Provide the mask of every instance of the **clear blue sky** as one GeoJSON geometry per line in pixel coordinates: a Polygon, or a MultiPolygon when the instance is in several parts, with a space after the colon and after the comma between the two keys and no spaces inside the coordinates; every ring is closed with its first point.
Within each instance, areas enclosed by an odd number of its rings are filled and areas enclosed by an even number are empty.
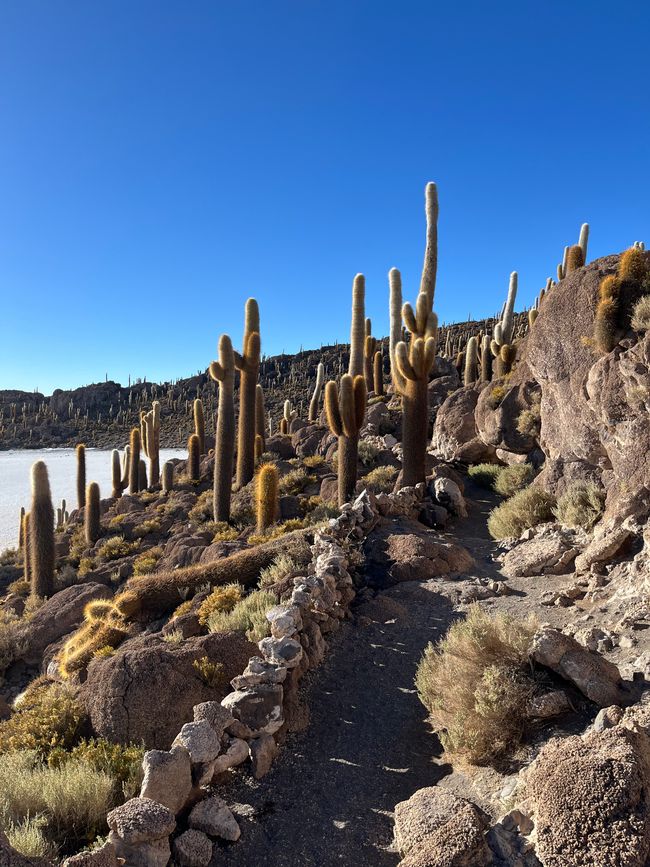
{"type": "Polygon", "coordinates": [[[590,258],[625,248],[638,239],[650,240],[648,4],[639,2],[464,2],[345,0],[7,0],[0,5],[0,386],[49,391],[111,378],[125,383],[129,374],[162,380],[192,374],[212,360],[221,331],[241,342],[244,300],[254,294],[261,306],[263,352],[269,354],[348,339],[351,279],[358,270],[367,276],[367,309],[377,334],[387,332],[387,272],[392,265],[402,269],[406,298],[415,298],[423,253],[423,188],[428,179],[438,183],[440,204],[437,312],[446,321],[489,314],[502,305],[511,269],[520,271],[519,307],[530,303],[585,219],[591,223],[590,258]]]}

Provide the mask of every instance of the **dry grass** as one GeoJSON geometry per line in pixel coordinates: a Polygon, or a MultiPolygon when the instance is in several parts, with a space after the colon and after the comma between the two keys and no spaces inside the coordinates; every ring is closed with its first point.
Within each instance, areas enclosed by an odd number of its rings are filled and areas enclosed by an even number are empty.
{"type": "Polygon", "coordinates": [[[564,493],[558,498],[557,505],[554,511],[554,515],[563,525],[576,528],[591,529],[603,514],[605,494],[598,486],[589,482],[576,482],[568,487],[564,493]]]}
{"type": "Polygon", "coordinates": [[[293,558],[285,554],[281,554],[273,560],[271,564],[260,572],[259,584],[262,588],[271,586],[283,580],[296,570],[297,565],[293,558]]]}
{"type": "Polygon", "coordinates": [[[553,520],[553,508],[555,504],[554,498],[539,488],[530,486],[519,491],[492,511],[488,519],[488,529],[492,537],[497,540],[514,537],[518,538],[525,530],[543,522],[553,520]]]}
{"type": "Polygon", "coordinates": [[[239,631],[245,633],[247,638],[252,641],[257,642],[270,634],[270,625],[266,618],[266,612],[277,603],[277,597],[267,590],[261,589],[253,592],[241,600],[229,611],[215,611],[209,618],[207,624],[210,632],[218,632],[239,631]]]}
{"type": "Polygon", "coordinates": [[[303,458],[303,463],[306,468],[312,469],[320,467],[325,464],[325,457],[318,455],[311,455],[303,458]]]}
{"type": "MultiPolygon", "coordinates": [[[[21,751],[0,756],[0,823],[4,828],[21,826],[29,819],[41,822],[41,834],[47,826],[47,839],[58,843],[87,842],[105,828],[106,815],[114,803],[114,781],[107,773],[97,770],[83,760],[73,759],[54,769],[40,761],[34,751],[21,751]]],[[[33,829],[24,829],[23,838],[28,845],[39,845],[33,829]]]]}
{"type": "Polygon", "coordinates": [[[524,622],[501,615],[491,617],[476,605],[471,607],[466,620],[453,624],[444,639],[436,646],[429,644],[417,670],[416,685],[420,699],[430,713],[430,719],[449,755],[475,765],[491,764],[506,756],[520,740],[523,733],[525,708],[534,690],[534,683],[527,671],[528,647],[536,626],[532,621],[524,622]]]}
{"type": "Polygon", "coordinates": [[[198,615],[199,623],[204,626],[207,625],[211,615],[217,612],[230,612],[242,598],[243,594],[243,588],[238,583],[235,582],[223,585],[214,588],[210,595],[202,602],[198,609],[198,615]]]}
{"type": "Polygon", "coordinates": [[[650,330],[650,295],[643,295],[636,303],[634,307],[631,319],[631,326],[634,331],[643,332],[650,330]]]}
{"type": "Polygon", "coordinates": [[[133,529],[133,536],[136,538],[142,538],[147,535],[160,532],[161,526],[160,521],[156,519],[149,519],[144,521],[133,529]]]}
{"type": "Polygon", "coordinates": [[[374,493],[378,493],[383,492],[388,493],[392,492],[398,472],[397,468],[393,466],[380,466],[370,471],[366,476],[361,479],[361,484],[374,493]]]}
{"type": "Polygon", "coordinates": [[[507,389],[503,386],[496,386],[491,389],[487,402],[489,407],[494,410],[498,408],[505,397],[507,393],[507,389]]]}
{"type": "Polygon", "coordinates": [[[215,689],[223,687],[227,681],[224,668],[222,662],[213,662],[206,656],[202,657],[194,660],[192,664],[204,682],[211,688],[215,689]]]}
{"type": "Polygon", "coordinates": [[[10,844],[14,850],[29,858],[41,858],[50,861],[55,861],[57,854],[57,846],[46,837],[47,819],[44,815],[35,817],[28,817],[22,821],[15,822],[10,820],[4,829],[10,844]]]}
{"type": "Polygon", "coordinates": [[[12,611],[4,609],[0,611],[0,674],[2,674],[11,664],[22,656],[26,647],[26,638],[20,637],[24,627],[24,623],[12,611]]]}
{"type": "Polygon", "coordinates": [[[316,482],[316,476],[310,474],[303,468],[298,468],[288,473],[280,479],[279,488],[280,494],[287,495],[296,495],[302,493],[307,486],[316,482]]]}
{"type": "Polygon", "coordinates": [[[501,495],[506,497],[510,497],[528,485],[532,480],[535,474],[533,467],[529,464],[516,464],[501,468],[494,482],[494,490],[501,495]]]}

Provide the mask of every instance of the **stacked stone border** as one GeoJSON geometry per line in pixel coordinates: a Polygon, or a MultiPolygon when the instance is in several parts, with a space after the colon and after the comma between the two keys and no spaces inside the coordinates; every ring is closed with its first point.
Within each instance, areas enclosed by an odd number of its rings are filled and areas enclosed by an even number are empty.
{"type": "Polygon", "coordinates": [[[226,802],[206,788],[216,776],[249,760],[254,778],[259,779],[267,773],[278,752],[277,734],[289,727],[298,709],[297,686],[306,671],[319,665],[328,649],[324,636],[335,631],[347,615],[356,593],[349,570],[353,556],[358,560],[361,545],[382,515],[414,515],[425,494],[424,484],[389,494],[374,495],[364,490],[353,502],[342,505],[339,516],[315,532],[311,559],[303,576],[294,578],[291,599],[275,606],[267,614],[272,634],[258,642],[260,654],[252,657],[243,672],[231,681],[233,689],[221,702],[209,701],[194,706],[193,721],[183,725],[169,751],[149,750],[143,760],[144,777],[139,797],[133,798],[108,813],[109,838],[102,848],[76,855],[64,862],[67,867],[117,867],[121,860],[128,867],[166,867],[171,857],[179,867],[206,867],[211,862],[214,839],[237,840],[241,834],[238,824],[226,802]]]}

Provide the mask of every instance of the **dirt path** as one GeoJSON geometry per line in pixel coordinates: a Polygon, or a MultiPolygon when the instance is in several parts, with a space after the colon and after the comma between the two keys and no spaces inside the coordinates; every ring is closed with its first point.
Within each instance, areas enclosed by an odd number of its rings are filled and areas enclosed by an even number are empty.
{"type": "MultiPolygon", "coordinates": [[[[240,778],[223,792],[229,803],[246,806],[236,808],[243,833],[239,843],[216,850],[212,863],[258,867],[306,867],[310,865],[393,867],[400,859],[391,848],[393,829],[392,812],[396,803],[409,797],[419,788],[435,784],[449,769],[434,762],[440,746],[426,723],[426,715],[413,686],[416,667],[428,642],[440,639],[453,619],[454,584],[433,581],[424,583],[407,582],[388,589],[355,607],[356,623],[346,623],[332,641],[324,664],[305,679],[304,699],[310,710],[310,724],[304,732],[290,736],[269,774],[259,782],[240,778]]],[[[477,574],[492,572],[486,558],[494,547],[485,530],[485,512],[495,504],[488,495],[453,532],[454,539],[466,545],[479,560],[477,574]]],[[[471,492],[481,498],[484,492],[471,492]]]]}

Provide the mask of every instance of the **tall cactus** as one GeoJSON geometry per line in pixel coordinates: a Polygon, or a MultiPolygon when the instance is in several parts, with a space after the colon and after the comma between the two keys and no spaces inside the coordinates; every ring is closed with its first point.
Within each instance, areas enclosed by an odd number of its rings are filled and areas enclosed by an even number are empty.
{"type": "Polygon", "coordinates": [[[490,381],[492,377],[492,354],[490,350],[490,338],[488,335],[484,335],[481,344],[481,382],[485,383],[490,381]]]}
{"type": "Polygon", "coordinates": [[[368,392],[374,391],[374,357],[377,350],[377,340],[372,335],[372,326],[370,318],[366,318],[365,323],[364,356],[364,374],[366,382],[366,387],[368,392]]]}
{"type": "Polygon", "coordinates": [[[203,402],[200,398],[195,398],[193,405],[194,431],[199,440],[199,444],[200,454],[205,454],[206,450],[205,445],[205,426],[203,402]]]}
{"type": "Polygon", "coordinates": [[[38,461],[32,465],[31,476],[32,497],[28,523],[31,560],[32,590],[34,596],[41,598],[52,596],[54,592],[55,558],[54,514],[47,468],[44,462],[38,461]]]}
{"type": "Polygon", "coordinates": [[[261,466],[258,470],[256,488],[256,499],[257,533],[264,533],[277,519],[279,508],[278,504],[279,480],[278,470],[275,464],[268,463],[261,466]]]}
{"type": "Polygon", "coordinates": [[[353,496],[357,479],[358,449],[359,433],[362,426],[366,408],[367,394],[364,375],[353,377],[348,373],[341,377],[339,390],[334,381],[328,382],[325,388],[325,409],[329,426],[332,433],[338,437],[338,493],[339,505],[349,501],[353,496]]]}
{"type": "Polygon", "coordinates": [[[253,478],[255,465],[255,420],[256,388],[259,371],[261,346],[259,308],[256,300],[250,297],[245,304],[245,324],[242,353],[234,353],[235,363],[240,372],[240,402],[237,455],[236,484],[239,489],[244,486],[253,478]]]}
{"type": "Polygon", "coordinates": [[[22,521],[22,529],[24,549],[23,554],[23,574],[24,580],[28,582],[31,586],[32,579],[31,558],[30,513],[23,510],[22,521]]]}
{"type": "Polygon", "coordinates": [[[211,363],[209,370],[211,378],[219,383],[219,393],[215,448],[213,503],[214,521],[229,521],[230,515],[234,454],[235,420],[234,397],[235,358],[230,337],[224,333],[219,339],[219,360],[211,363]]]}
{"type": "Polygon", "coordinates": [[[120,498],[128,483],[128,459],[125,454],[125,464],[123,465],[119,450],[113,449],[111,456],[112,498],[120,498]]]}
{"type": "Polygon", "coordinates": [[[402,306],[401,315],[405,325],[411,336],[409,344],[397,338],[398,321],[397,312],[401,303],[401,278],[396,268],[389,273],[391,322],[390,345],[393,383],[402,400],[403,432],[402,440],[403,486],[413,486],[426,480],[426,454],[428,434],[428,387],[429,377],[435,362],[438,323],[436,315],[433,311],[437,262],[437,228],[438,206],[437,189],[435,183],[428,183],[425,192],[425,209],[427,225],[425,257],[419,293],[414,311],[409,303],[402,306]]]}
{"type": "Polygon", "coordinates": [[[198,482],[200,479],[200,442],[198,434],[194,433],[188,438],[188,452],[187,471],[188,477],[191,482],[198,482]]]}
{"type": "Polygon", "coordinates": [[[582,252],[583,265],[587,263],[588,242],[589,236],[589,223],[583,223],[581,227],[578,244],[581,248],[582,252]]]}
{"type": "Polygon", "coordinates": [[[324,384],[325,376],[325,367],[322,361],[318,364],[316,382],[313,394],[310,403],[308,413],[308,420],[315,423],[318,419],[319,413],[319,403],[324,384]]]}
{"type": "Polygon", "coordinates": [[[291,422],[297,418],[297,412],[292,409],[291,401],[287,399],[284,403],[283,416],[280,422],[280,433],[283,435],[289,435],[291,431],[291,422]]]}
{"type": "Polygon", "coordinates": [[[173,490],[174,478],[174,466],[170,461],[166,461],[162,467],[162,489],[164,493],[168,493],[173,490]]]}
{"type": "Polygon", "coordinates": [[[466,348],[464,374],[464,386],[472,386],[478,379],[478,364],[479,360],[478,343],[478,337],[472,336],[468,341],[466,348]]]}
{"type": "Polygon", "coordinates": [[[85,444],[78,444],[75,451],[76,455],[76,476],[77,498],[77,508],[82,511],[85,505],[86,487],[86,473],[85,444]]]}
{"type": "Polygon", "coordinates": [[[350,356],[348,373],[353,376],[364,375],[364,351],[365,329],[366,322],[365,317],[365,276],[359,272],[354,278],[352,290],[352,314],[351,325],[350,356]]]}
{"type": "Polygon", "coordinates": [[[93,546],[100,536],[101,529],[100,524],[100,491],[99,486],[96,482],[92,482],[88,485],[85,509],[84,526],[86,543],[89,547],[93,546]]]}
{"type": "Polygon", "coordinates": [[[501,319],[494,327],[493,339],[491,343],[491,350],[496,360],[493,368],[496,376],[501,377],[510,372],[516,356],[516,348],[513,344],[514,328],[514,308],[516,299],[518,283],[518,273],[514,270],[510,276],[509,286],[507,298],[503,308],[501,319]]]}
{"type": "Polygon", "coordinates": [[[159,484],[160,466],[160,404],[157,400],[152,403],[152,410],[145,414],[143,421],[145,436],[143,440],[144,451],[149,460],[149,482],[151,486],[155,486],[159,484]]]}
{"type": "Polygon", "coordinates": [[[139,468],[140,462],[141,440],[140,432],[139,428],[135,427],[131,431],[130,439],[129,464],[129,493],[133,495],[138,493],[140,489],[140,473],[139,468]]]}
{"type": "Polygon", "coordinates": [[[265,417],[264,394],[262,386],[259,382],[256,386],[255,423],[256,436],[255,443],[256,453],[258,446],[257,440],[261,437],[262,445],[262,454],[266,446],[266,430],[265,417]]]}
{"type": "Polygon", "coordinates": [[[377,350],[374,354],[373,363],[373,389],[376,395],[381,396],[384,394],[383,376],[383,358],[381,350],[377,350]]]}

